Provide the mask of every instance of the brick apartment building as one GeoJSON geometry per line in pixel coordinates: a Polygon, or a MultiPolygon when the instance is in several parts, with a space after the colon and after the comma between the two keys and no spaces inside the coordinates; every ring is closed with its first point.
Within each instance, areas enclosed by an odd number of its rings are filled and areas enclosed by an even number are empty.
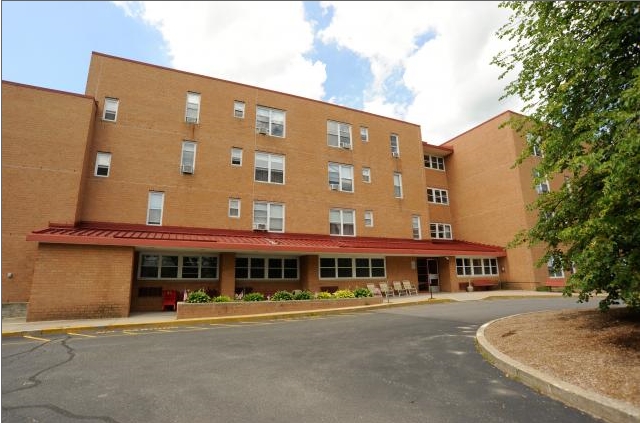
{"type": "Polygon", "coordinates": [[[526,248],[504,249],[516,231],[534,222],[525,207],[537,193],[531,185],[531,164],[515,169],[511,167],[525,143],[512,129],[497,129],[513,112],[504,113],[438,147],[422,141],[419,125],[309,99],[93,52],[84,96],[4,81],[2,87],[2,310],[24,307],[29,321],[82,317],[127,316],[131,311],[162,310],[162,290],[186,291],[203,288],[215,294],[232,296],[240,290],[267,293],[304,288],[313,292],[365,286],[367,282],[410,279],[422,290],[459,291],[473,281],[500,282],[503,288],[533,288],[548,279],[547,269],[534,267],[540,252],[526,248]]]}

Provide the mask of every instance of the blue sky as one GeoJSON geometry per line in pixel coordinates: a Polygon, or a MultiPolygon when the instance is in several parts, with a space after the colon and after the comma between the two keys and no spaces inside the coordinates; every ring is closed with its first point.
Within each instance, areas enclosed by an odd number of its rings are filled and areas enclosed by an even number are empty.
{"type": "Polygon", "coordinates": [[[498,2],[368,2],[364,8],[362,2],[110,2],[2,1],[2,80],[84,94],[90,56],[93,51],[313,98],[411,122],[421,126],[424,141],[439,144],[508,109],[520,111],[521,105],[517,98],[499,102],[506,82],[498,80],[499,69],[489,64],[491,57],[509,46],[495,37],[495,32],[508,18],[508,11],[498,8],[498,2]]]}

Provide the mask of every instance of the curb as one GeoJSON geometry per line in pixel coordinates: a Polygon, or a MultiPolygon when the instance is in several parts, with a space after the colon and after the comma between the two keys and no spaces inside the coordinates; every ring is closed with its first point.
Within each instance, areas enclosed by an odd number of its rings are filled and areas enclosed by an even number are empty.
{"type": "Polygon", "coordinates": [[[640,409],[628,403],[607,397],[596,393],[590,392],[572,384],[564,382],[512,359],[494,348],[487,340],[484,334],[486,328],[493,323],[514,316],[509,316],[493,320],[482,325],[476,332],[476,344],[482,356],[494,366],[505,373],[508,377],[518,381],[549,397],[560,401],[569,406],[611,423],[638,423],[640,419],[640,409]]]}

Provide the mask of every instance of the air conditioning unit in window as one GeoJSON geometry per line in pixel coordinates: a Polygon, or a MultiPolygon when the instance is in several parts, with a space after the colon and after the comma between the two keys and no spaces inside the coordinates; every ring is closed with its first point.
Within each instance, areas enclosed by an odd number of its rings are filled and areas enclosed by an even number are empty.
{"type": "Polygon", "coordinates": [[[267,225],[264,223],[254,223],[253,225],[253,229],[259,231],[266,231],[267,229],[267,225]]]}
{"type": "Polygon", "coordinates": [[[350,149],[351,147],[350,143],[346,142],[340,142],[340,147],[342,147],[344,149],[350,149]]]}
{"type": "Polygon", "coordinates": [[[268,133],[268,132],[267,128],[263,127],[258,127],[260,128],[256,128],[257,132],[262,135],[267,135],[268,133]]]}
{"type": "Polygon", "coordinates": [[[193,123],[193,124],[197,123],[197,117],[188,116],[187,115],[185,119],[187,123],[193,123]]]}
{"type": "Polygon", "coordinates": [[[399,153],[396,151],[392,151],[392,157],[397,158],[399,157],[399,153]]]}
{"type": "Polygon", "coordinates": [[[329,185],[330,189],[333,190],[338,190],[339,188],[339,184],[332,183],[330,184],[329,185]]]}
{"type": "Polygon", "coordinates": [[[182,165],[181,168],[181,172],[184,174],[192,174],[194,173],[194,169],[192,165],[182,165]]]}

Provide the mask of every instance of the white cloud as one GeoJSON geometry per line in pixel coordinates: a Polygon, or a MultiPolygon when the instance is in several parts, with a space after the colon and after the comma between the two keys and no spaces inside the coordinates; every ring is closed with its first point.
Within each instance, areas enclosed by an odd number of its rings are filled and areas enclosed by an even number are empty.
{"type": "Polygon", "coordinates": [[[128,16],[136,17],[159,30],[163,37],[173,66],[178,69],[321,100],[324,95],[323,85],[326,79],[325,65],[319,61],[313,62],[303,56],[313,49],[314,34],[312,25],[304,20],[304,10],[302,2],[171,2],[152,1],[148,2],[116,2],[128,16]]]}

